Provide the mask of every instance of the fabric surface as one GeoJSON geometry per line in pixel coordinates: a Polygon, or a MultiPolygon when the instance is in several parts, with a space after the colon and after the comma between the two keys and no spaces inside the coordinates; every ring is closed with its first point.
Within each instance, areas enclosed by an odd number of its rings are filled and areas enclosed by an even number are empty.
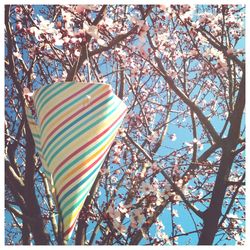
{"type": "Polygon", "coordinates": [[[42,87],[35,92],[33,98],[38,119],[37,125],[29,109],[26,109],[28,121],[33,135],[37,150],[39,154],[47,176],[50,180],[55,189],[57,201],[62,218],[63,223],[64,239],[68,240],[72,233],[80,211],[95,179],[115,138],[117,132],[122,122],[127,110],[126,105],[113,93],[110,85],[106,84],[72,82],[64,82],[42,87]]]}

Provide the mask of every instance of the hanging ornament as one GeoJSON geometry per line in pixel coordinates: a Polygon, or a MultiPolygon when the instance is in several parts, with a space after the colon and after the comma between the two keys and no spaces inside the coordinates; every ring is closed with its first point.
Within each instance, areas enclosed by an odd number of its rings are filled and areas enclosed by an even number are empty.
{"type": "Polygon", "coordinates": [[[26,107],[27,118],[33,135],[37,150],[40,156],[46,174],[50,181],[51,185],[58,208],[63,227],[63,238],[67,241],[72,234],[80,211],[91,188],[120,127],[127,110],[126,105],[113,93],[110,85],[97,83],[64,82],[66,83],[56,83],[52,85],[45,86],[35,91],[32,97],[37,118],[37,122],[32,114],[30,108],[26,107]]]}

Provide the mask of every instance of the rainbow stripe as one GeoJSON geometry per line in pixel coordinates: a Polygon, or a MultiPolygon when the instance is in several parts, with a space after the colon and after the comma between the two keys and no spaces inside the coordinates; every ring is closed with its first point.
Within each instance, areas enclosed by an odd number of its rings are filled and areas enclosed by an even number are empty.
{"type": "Polygon", "coordinates": [[[29,109],[26,108],[27,118],[33,135],[37,150],[39,154],[47,175],[56,191],[56,201],[59,207],[63,222],[64,235],[64,239],[68,240],[72,234],[80,211],[98,173],[112,144],[113,141],[127,111],[126,105],[113,93],[110,85],[106,84],[92,83],[67,82],[65,83],[56,83],[52,85],[42,87],[34,93],[33,98],[38,117],[38,126],[36,123],[29,109]]]}

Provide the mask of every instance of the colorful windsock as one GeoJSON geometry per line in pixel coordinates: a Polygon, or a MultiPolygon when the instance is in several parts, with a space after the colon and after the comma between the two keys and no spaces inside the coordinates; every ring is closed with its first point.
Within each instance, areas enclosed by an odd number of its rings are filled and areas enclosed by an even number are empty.
{"type": "Polygon", "coordinates": [[[40,156],[45,172],[55,189],[56,199],[63,223],[64,240],[68,240],[72,233],[80,211],[95,179],[101,167],[122,122],[127,110],[126,105],[113,93],[110,85],[106,84],[92,83],[67,82],[63,83],[57,83],[39,88],[33,95],[34,106],[38,120],[36,122],[29,108],[26,108],[27,118],[33,135],[37,150],[40,156]]]}

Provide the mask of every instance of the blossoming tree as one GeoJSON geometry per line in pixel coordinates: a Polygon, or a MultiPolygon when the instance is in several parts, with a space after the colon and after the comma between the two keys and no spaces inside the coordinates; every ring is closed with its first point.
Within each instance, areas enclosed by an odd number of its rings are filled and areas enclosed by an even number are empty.
{"type": "Polygon", "coordinates": [[[128,105],[128,113],[123,124],[80,213],[70,244],[103,245],[178,245],[194,244],[205,245],[244,244],[245,220],[245,130],[244,115],[245,97],[244,6],[236,5],[93,5],[63,5],[37,6],[23,5],[13,6],[5,5],[5,216],[5,244],[63,244],[59,234],[57,219],[58,212],[49,187],[48,181],[41,168],[41,162],[35,148],[24,110],[24,87],[33,91],[42,86],[60,81],[103,82],[111,84],[115,92],[128,105]]]}

